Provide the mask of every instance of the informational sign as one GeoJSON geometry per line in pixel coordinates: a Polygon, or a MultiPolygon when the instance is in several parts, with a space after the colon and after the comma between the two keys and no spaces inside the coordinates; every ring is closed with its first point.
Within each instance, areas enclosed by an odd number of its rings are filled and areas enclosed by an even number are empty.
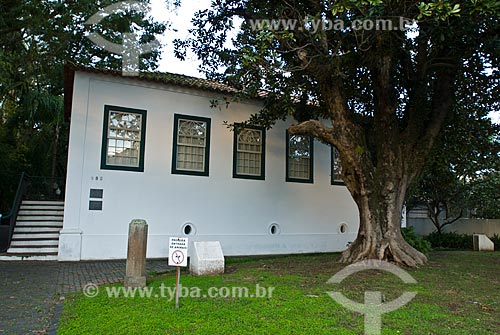
{"type": "Polygon", "coordinates": [[[186,267],[187,265],[188,242],[188,238],[180,237],[170,237],[169,242],[169,246],[168,265],[171,266],[182,267],[186,267]]]}

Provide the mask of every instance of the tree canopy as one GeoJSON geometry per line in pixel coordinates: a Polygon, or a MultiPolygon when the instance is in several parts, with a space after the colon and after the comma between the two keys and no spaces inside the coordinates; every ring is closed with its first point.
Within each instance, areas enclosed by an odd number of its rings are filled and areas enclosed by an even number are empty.
{"type": "MultiPolygon", "coordinates": [[[[463,217],[492,218],[500,218],[500,210],[499,206],[500,198],[500,124],[496,124],[487,116],[489,112],[477,97],[462,96],[454,106],[454,112],[448,116],[441,133],[431,153],[426,166],[419,180],[412,186],[408,196],[408,204],[410,208],[419,205],[427,206],[428,215],[439,233],[446,226],[463,217]]],[[[497,105],[496,98],[492,97],[492,104],[497,105]]]]}
{"type": "Polygon", "coordinates": [[[242,96],[253,97],[265,90],[266,97],[262,111],[251,118],[249,122],[271,127],[276,120],[293,117],[298,124],[289,128],[290,133],[309,134],[339,150],[342,163],[343,179],[360,211],[360,226],[357,239],[343,254],[342,261],[351,262],[368,258],[384,259],[412,266],[425,263],[426,257],[409,246],[401,236],[399,225],[402,205],[408,188],[420,176],[447,116],[455,111],[462,95],[475,99],[488,111],[495,107],[494,97],[499,97],[499,3],[495,1],[438,1],[432,2],[367,0],[359,1],[295,1],[279,2],[259,0],[217,0],[212,2],[212,8],[198,12],[194,18],[193,39],[176,42],[178,56],[182,58],[189,47],[202,59],[203,69],[208,77],[225,81],[242,89],[242,96]],[[240,22],[239,31],[234,26],[240,22]]]}

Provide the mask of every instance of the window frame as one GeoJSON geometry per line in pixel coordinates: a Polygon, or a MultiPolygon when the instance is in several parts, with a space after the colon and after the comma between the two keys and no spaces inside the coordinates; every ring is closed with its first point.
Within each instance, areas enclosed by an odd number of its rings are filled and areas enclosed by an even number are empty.
{"type": "Polygon", "coordinates": [[[286,171],[286,182],[310,183],[314,183],[314,136],[302,134],[290,135],[288,129],[286,131],[286,163],[285,167],[286,171]],[[310,143],[310,148],[309,169],[310,173],[309,178],[302,178],[290,177],[289,163],[290,157],[289,153],[290,145],[290,137],[296,135],[309,137],[310,143]]]}
{"type": "Polygon", "coordinates": [[[335,161],[334,150],[338,150],[337,151],[339,150],[332,145],[331,146],[331,157],[330,166],[331,172],[330,170],[331,180],[331,185],[341,185],[341,186],[345,185],[345,182],[343,180],[335,179],[334,163],[335,161]]]}
{"type": "Polygon", "coordinates": [[[204,117],[188,115],[180,114],[174,114],[173,144],[172,155],[172,162],[171,173],[174,174],[186,175],[199,176],[209,176],[210,149],[211,137],[211,119],[204,117]],[[178,137],[179,120],[187,120],[201,122],[206,122],[206,132],[204,154],[205,154],[204,161],[204,170],[202,171],[185,170],[177,168],[178,137]]]}
{"type": "Polygon", "coordinates": [[[101,164],[100,168],[103,170],[117,170],[137,172],[144,172],[145,158],[146,121],[147,115],[147,111],[145,110],[126,107],[110,105],[104,105],[104,116],[101,149],[101,164]],[[131,166],[116,165],[107,163],[108,152],[109,116],[112,111],[135,114],[141,114],[141,130],[139,153],[138,159],[139,163],[137,167],[131,166]]]}
{"type": "Polygon", "coordinates": [[[233,131],[234,132],[233,141],[233,178],[245,179],[260,180],[265,180],[265,171],[266,137],[266,128],[252,125],[246,125],[243,123],[235,123],[233,131]],[[261,157],[261,166],[260,175],[241,174],[237,172],[238,150],[238,139],[239,131],[244,129],[248,129],[257,130],[261,131],[261,140],[262,138],[261,151],[260,155],[261,157]]]}

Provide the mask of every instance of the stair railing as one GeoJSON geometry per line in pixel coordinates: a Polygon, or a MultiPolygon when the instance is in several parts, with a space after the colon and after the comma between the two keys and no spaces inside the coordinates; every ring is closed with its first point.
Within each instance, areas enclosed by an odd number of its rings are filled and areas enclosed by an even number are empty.
{"type": "Polygon", "coordinates": [[[11,242],[17,219],[17,217],[23,198],[26,194],[30,181],[30,177],[24,172],[22,172],[14,200],[10,212],[6,216],[2,216],[0,222],[2,224],[7,223],[5,224],[9,226],[6,247],[0,251],[1,252],[5,252],[10,246],[11,242]]]}

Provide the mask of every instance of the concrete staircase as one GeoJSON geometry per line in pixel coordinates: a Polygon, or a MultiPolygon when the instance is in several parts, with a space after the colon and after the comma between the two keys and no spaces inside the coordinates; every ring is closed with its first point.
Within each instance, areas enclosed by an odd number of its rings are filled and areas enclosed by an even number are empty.
{"type": "Polygon", "coordinates": [[[16,226],[13,235],[10,247],[4,255],[0,257],[0,261],[7,259],[12,260],[57,260],[59,240],[59,232],[63,227],[64,201],[35,201],[23,200],[17,217],[16,226]]]}

